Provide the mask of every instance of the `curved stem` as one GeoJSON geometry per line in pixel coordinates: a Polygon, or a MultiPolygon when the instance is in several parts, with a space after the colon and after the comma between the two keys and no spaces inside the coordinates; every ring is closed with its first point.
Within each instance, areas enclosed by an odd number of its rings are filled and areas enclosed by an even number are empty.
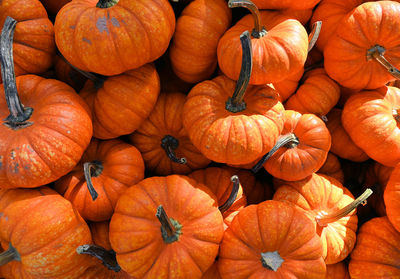
{"type": "Polygon", "coordinates": [[[99,161],[94,161],[90,162],[86,162],[83,164],[84,174],[88,190],[94,202],[98,198],[98,194],[93,185],[92,181],[92,177],[96,177],[100,175],[104,168],[101,162],[99,161]]]}
{"type": "Polygon", "coordinates": [[[400,79],[400,71],[388,61],[386,59],[384,56],[385,51],[386,51],[384,47],[377,45],[367,51],[367,60],[374,59],[384,67],[385,67],[390,74],[397,79],[400,79]]]}
{"type": "Polygon", "coordinates": [[[115,5],[120,1],[118,0],[99,0],[97,4],[96,5],[97,8],[109,8],[115,5]]]}
{"type": "Polygon", "coordinates": [[[348,215],[349,214],[361,204],[365,205],[366,203],[366,199],[374,192],[369,188],[365,190],[363,194],[358,197],[358,198],[348,205],[341,209],[336,212],[329,214],[320,213],[315,217],[316,221],[319,226],[325,226],[342,218],[348,215]]]}
{"type": "Polygon", "coordinates": [[[235,90],[232,97],[227,100],[225,108],[229,111],[234,113],[242,111],[246,109],[246,105],[243,99],[245,93],[247,89],[251,75],[253,62],[252,55],[252,49],[250,36],[247,30],[240,35],[240,39],[242,48],[242,63],[239,78],[236,84],[235,90]]]}
{"type": "Polygon", "coordinates": [[[166,243],[170,243],[174,242],[178,240],[181,233],[181,229],[182,227],[179,223],[179,222],[171,218],[169,218],[164,209],[162,205],[159,205],[157,209],[156,216],[160,222],[161,224],[161,232],[163,239],[166,243]]]}
{"type": "Polygon", "coordinates": [[[9,243],[9,246],[7,250],[1,253],[0,254],[0,266],[2,266],[12,261],[17,260],[15,261],[20,261],[20,256],[16,249],[9,243]]]}
{"type": "Polygon", "coordinates": [[[186,158],[177,158],[177,157],[175,153],[175,149],[177,149],[179,145],[179,140],[174,137],[170,135],[166,135],[162,140],[161,142],[161,146],[165,151],[167,155],[173,162],[181,164],[186,164],[187,162],[186,158]]]}
{"type": "Polygon", "coordinates": [[[230,8],[242,7],[248,9],[251,13],[253,17],[254,21],[254,28],[251,35],[255,38],[260,38],[266,35],[267,31],[265,29],[263,25],[262,27],[260,13],[257,7],[252,1],[248,0],[229,0],[228,5],[229,9],[230,8]]]}
{"type": "Polygon", "coordinates": [[[308,37],[309,43],[308,47],[308,51],[309,53],[314,46],[319,36],[321,29],[322,25],[322,21],[316,21],[312,26],[312,30],[308,37]]]}
{"type": "Polygon", "coordinates": [[[239,189],[240,181],[238,176],[237,175],[233,175],[231,178],[231,180],[233,184],[232,190],[230,195],[223,205],[219,206],[219,209],[221,213],[223,213],[227,211],[232,205],[235,201],[237,197],[239,189]]]}
{"type": "Polygon", "coordinates": [[[102,261],[103,265],[107,267],[110,270],[112,270],[118,273],[121,269],[116,259],[116,255],[115,251],[111,250],[107,250],[103,247],[91,244],[86,244],[88,245],[83,245],[78,247],[75,251],[79,254],[86,254],[97,258],[102,261]]]}
{"type": "Polygon", "coordinates": [[[13,37],[17,21],[10,17],[7,17],[3,27],[0,39],[1,63],[1,73],[4,86],[5,96],[10,115],[4,120],[6,126],[14,130],[21,129],[34,124],[31,122],[26,121],[32,116],[33,109],[28,107],[24,107],[19,98],[17,90],[15,72],[14,72],[13,49],[13,37]]]}
{"type": "Polygon", "coordinates": [[[263,156],[255,166],[251,169],[253,173],[255,173],[259,171],[267,160],[280,148],[284,146],[288,146],[289,148],[293,148],[299,144],[299,141],[297,137],[292,133],[291,133],[284,136],[280,137],[275,145],[268,153],[263,156]]]}

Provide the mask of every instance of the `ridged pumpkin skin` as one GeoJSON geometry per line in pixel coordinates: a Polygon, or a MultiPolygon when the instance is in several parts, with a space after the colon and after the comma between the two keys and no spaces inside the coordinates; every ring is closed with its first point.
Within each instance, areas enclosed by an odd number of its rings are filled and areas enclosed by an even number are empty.
{"type": "Polygon", "coordinates": [[[384,201],[385,203],[387,216],[394,227],[400,232],[400,165],[398,164],[394,169],[391,174],[388,182],[384,191],[384,201]]]}
{"type": "Polygon", "coordinates": [[[219,257],[219,271],[223,279],[266,278],[276,279],[281,278],[297,278],[301,279],[324,278],[325,272],[325,264],[323,260],[321,242],[315,231],[315,227],[309,219],[292,205],[271,200],[263,202],[257,205],[251,205],[241,210],[225,233],[221,245],[219,257]],[[278,253],[283,261],[282,265],[274,271],[262,265],[262,253],[278,253]]]}
{"type": "Polygon", "coordinates": [[[358,219],[354,211],[350,214],[324,226],[317,225],[316,217],[319,213],[324,212],[328,214],[333,213],[353,202],[354,198],[352,194],[335,179],[321,174],[313,174],[305,179],[298,181],[290,182],[280,181],[280,186],[276,191],[273,198],[275,200],[288,202],[294,204],[306,214],[308,218],[314,222],[318,234],[321,238],[323,247],[323,254],[326,264],[335,264],[345,259],[351,253],[356,241],[356,234],[358,219]]]}
{"type": "Polygon", "coordinates": [[[365,161],[369,158],[367,154],[359,147],[355,144],[348,134],[344,128],[342,124],[342,110],[338,108],[333,108],[327,115],[326,125],[331,135],[332,139],[332,143],[330,151],[336,155],[344,159],[350,160],[356,162],[361,162],[365,161]]]}
{"type": "Polygon", "coordinates": [[[97,0],[74,0],[63,7],[57,15],[55,23],[55,38],[57,46],[64,57],[72,64],[82,70],[107,75],[116,75],[129,70],[134,69],[157,59],[166,51],[175,29],[175,17],[171,6],[167,0],[122,0],[109,2],[119,2],[108,8],[96,8],[97,0]]]}
{"type": "Polygon", "coordinates": [[[349,265],[349,271],[351,279],[364,279],[387,278],[397,279],[400,278],[400,270],[399,266],[400,258],[398,247],[400,247],[400,232],[398,231],[392,226],[387,217],[381,217],[377,218],[374,218],[363,224],[360,229],[357,238],[357,243],[351,255],[351,259],[349,265]]]}
{"type": "Polygon", "coordinates": [[[201,278],[202,274],[212,265],[218,253],[220,242],[224,233],[222,216],[218,209],[216,198],[206,187],[185,176],[173,175],[164,177],[153,177],[147,178],[127,190],[119,199],[110,223],[110,241],[113,249],[116,253],[117,260],[121,268],[136,278],[157,278],[161,279],[168,278],[201,278]],[[155,214],[159,205],[163,206],[169,218],[178,222],[182,227],[178,240],[168,244],[163,239],[160,223],[155,214]]]}
{"type": "Polygon", "coordinates": [[[0,26],[3,26],[7,16],[14,18],[18,22],[16,26],[13,41],[13,55],[14,59],[15,75],[18,76],[25,74],[38,74],[46,72],[52,66],[55,54],[56,47],[54,37],[54,28],[52,23],[49,19],[45,9],[39,0],[5,0],[0,2],[0,26]]]}
{"type": "Polygon", "coordinates": [[[303,1],[283,0],[252,0],[253,3],[260,9],[285,9],[302,10],[311,9],[321,1],[322,0],[311,0],[303,1]]]}
{"type": "Polygon", "coordinates": [[[294,181],[303,179],[315,172],[324,164],[331,145],[331,136],[323,121],[315,115],[311,114],[304,114],[291,110],[286,110],[284,127],[281,134],[281,138],[292,134],[296,137],[299,143],[281,147],[264,163],[264,168],[275,177],[289,181],[294,181]]]}
{"type": "Polygon", "coordinates": [[[347,101],[342,112],[342,124],[346,131],[350,136],[353,142],[358,146],[372,159],[384,165],[394,167],[400,160],[400,136],[397,119],[396,111],[400,106],[400,89],[393,87],[382,87],[378,89],[369,91],[362,91],[351,96],[347,101]]]}
{"type": "MultiPolygon", "coordinates": [[[[14,188],[19,187],[32,188],[52,182],[71,171],[79,161],[92,136],[92,123],[87,105],[75,92],[71,87],[60,81],[47,79],[32,75],[25,75],[16,78],[17,88],[21,102],[26,107],[33,107],[33,114],[28,121],[33,123],[32,125],[18,130],[13,130],[4,125],[0,125],[1,140],[4,144],[0,145],[0,188],[14,188]]],[[[4,95],[3,84],[0,88],[0,119],[5,119],[9,114],[4,95]]]]}
{"type": "MultiPolygon", "coordinates": [[[[302,69],[306,60],[308,51],[308,36],[306,30],[300,22],[287,16],[275,12],[265,11],[260,11],[261,17],[261,21],[268,33],[259,39],[251,37],[253,60],[252,74],[250,80],[250,84],[260,85],[263,84],[279,82],[287,78],[302,69]]],[[[227,31],[221,38],[218,44],[218,63],[220,68],[225,75],[234,80],[238,80],[241,67],[242,59],[242,51],[240,41],[240,35],[247,30],[251,33],[254,27],[254,21],[252,15],[246,15],[227,31]]]]}
{"type": "Polygon", "coordinates": [[[93,238],[93,243],[106,249],[107,250],[112,250],[111,244],[109,240],[109,221],[104,221],[102,222],[91,222],[88,224],[91,232],[92,240],[93,238]]]}
{"type": "Polygon", "coordinates": [[[304,83],[300,85],[296,92],[285,102],[285,109],[290,110],[294,110],[303,114],[308,113],[314,114],[320,117],[326,115],[337,103],[340,97],[340,89],[336,82],[334,81],[328,76],[323,68],[318,68],[306,73],[304,79],[304,83]]]}
{"type": "Polygon", "coordinates": [[[326,275],[325,279],[350,279],[350,277],[346,263],[343,261],[336,264],[328,265],[326,265],[326,275]]]}
{"type": "Polygon", "coordinates": [[[138,130],[129,137],[133,145],[138,148],[142,155],[147,169],[154,172],[159,175],[180,174],[186,174],[198,169],[206,167],[210,162],[190,141],[187,131],[184,129],[182,115],[183,107],[186,100],[186,95],[176,92],[174,93],[161,93],[153,110],[149,116],[142,124],[138,130]],[[174,150],[176,158],[186,158],[186,164],[181,164],[173,161],[169,158],[165,149],[161,146],[163,141],[167,136],[171,136],[178,141],[178,145],[174,150]]]}
{"type": "Polygon", "coordinates": [[[210,268],[205,272],[201,278],[202,279],[222,279],[218,269],[218,261],[216,260],[210,268]]]}
{"type": "Polygon", "coordinates": [[[9,205],[2,211],[3,215],[0,218],[0,239],[3,249],[7,249],[10,242],[20,255],[21,260],[8,263],[14,265],[13,269],[19,269],[21,274],[26,274],[28,277],[23,276],[23,278],[46,278],[63,279],[81,278],[80,275],[90,266],[95,264],[94,260],[89,256],[76,254],[76,249],[78,246],[92,243],[90,232],[87,225],[76,210],[72,207],[71,203],[59,195],[47,195],[18,201],[9,205]]]}
{"type": "Polygon", "coordinates": [[[153,64],[147,64],[137,69],[131,70],[119,75],[107,78],[98,88],[96,83],[90,80],[87,81],[80,94],[85,100],[91,109],[93,120],[93,131],[94,137],[101,139],[110,139],[129,134],[138,129],[143,122],[150,114],[154,107],[160,92],[160,82],[158,74],[153,64]]]}
{"type": "Polygon", "coordinates": [[[375,46],[379,46],[385,49],[384,55],[387,60],[396,67],[400,67],[400,52],[398,48],[398,42],[400,39],[400,18],[398,15],[400,12],[400,3],[393,1],[378,1],[374,2],[367,2],[358,6],[352,13],[348,15],[339,23],[335,33],[326,44],[324,50],[324,66],[329,76],[343,86],[356,89],[375,89],[385,85],[388,82],[395,79],[388,71],[373,58],[369,59],[368,55],[368,51],[375,46]]]}
{"type": "Polygon", "coordinates": [[[341,165],[339,160],[333,153],[329,152],[327,156],[326,160],[322,166],[317,172],[318,173],[324,174],[334,178],[340,182],[342,185],[344,182],[344,174],[342,168],[341,170],[341,165]]]}
{"type": "Polygon", "coordinates": [[[186,82],[195,83],[202,81],[210,77],[217,67],[217,47],[219,39],[230,26],[231,22],[232,13],[225,0],[195,0],[185,7],[177,21],[176,28],[169,53],[173,69],[177,76],[186,82]]]}
{"type": "Polygon", "coordinates": [[[273,83],[271,84],[275,90],[276,89],[279,93],[280,97],[280,101],[283,102],[287,100],[291,95],[295,93],[298,87],[300,81],[304,73],[304,69],[302,67],[302,69],[294,74],[291,75],[285,79],[279,82],[273,83]]]}
{"type": "Polygon", "coordinates": [[[183,109],[183,124],[189,135],[191,142],[208,158],[216,162],[225,163],[236,165],[250,163],[269,151],[274,145],[283,128],[284,110],[283,106],[278,100],[278,93],[269,86],[248,86],[243,100],[246,104],[246,109],[236,114],[225,109],[225,103],[234,91],[236,83],[225,76],[218,76],[212,80],[199,83],[190,91],[183,109]]]}
{"type": "Polygon", "coordinates": [[[103,141],[93,139],[83,155],[79,164],[75,167],[73,171],[55,182],[55,189],[73,204],[80,214],[85,220],[96,221],[105,221],[110,219],[118,199],[124,191],[144,178],[144,163],[140,152],[133,146],[118,139],[103,141]],[[85,179],[83,164],[87,162],[98,162],[102,167],[101,172],[91,178],[94,188],[98,194],[98,198],[94,202],[87,188],[87,183],[85,179]]]}
{"type": "Polygon", "coordinates": [[[55,57],[54,68],[56,79],[66,83],[72,87],[73,87],[76,92],[79,92],[83,87],[87,79],[86,77],[85,77],[80,73],[71,67],[60,55],[56,55],[55,57]]]}

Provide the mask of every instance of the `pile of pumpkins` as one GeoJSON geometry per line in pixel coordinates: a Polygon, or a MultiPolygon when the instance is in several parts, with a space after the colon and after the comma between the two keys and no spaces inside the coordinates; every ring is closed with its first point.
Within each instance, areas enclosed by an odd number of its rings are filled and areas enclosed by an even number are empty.
{"type": "Polygon", "coordinates": [[[0,138],[0,279],[193,278],[211,279],[262,278],[400,278],[400,84],[400,5],[399,1],[323,0],[4,0],[0,2],[1,37],[0,138]]]}

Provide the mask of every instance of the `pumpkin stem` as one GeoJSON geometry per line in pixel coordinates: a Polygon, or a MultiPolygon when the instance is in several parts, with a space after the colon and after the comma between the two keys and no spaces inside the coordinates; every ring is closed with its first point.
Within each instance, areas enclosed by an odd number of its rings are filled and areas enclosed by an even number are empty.
{"type": "Polygon", "coordinates": [[[112,270],[118,273],[121,269],[116,259],[116,255],[115,251],[111,250],[107,250],[103,247],[91,244],[85,244],[87,245],[82,245],[77,248],[76,251],[79,254],[86,254],[97,258],[102,261],[103,265],[107,267],[110,270],[112,270]]]}
{"type": "Polygon", "coordinates": [[[400,109],[393,109],[392,112],[393,117],[394,117],[397,122],[400,122],[400,109]]]}
{"type": "Polygon", "coordinates": [[[4,86],[5,97],[10,114],[4,121],[4,125],[14,130],[25,128],[33,124],[34,123],[26,121],[32,116],[33,109],[29,107],[24,108],[24,107],[19,98],[17,90],[15,72],[14,72],[13,49],[13,41],[14,33],[17,21],[10,17],[7,17],[3,27],[0,39],[0,45],[1,57],[0,61],[1,65],[1,73],[4,86]]]}
{"type": "Polygon", "coordinates": [[[120,1],[118,0],[99,0],[97,4],[96,5],[97,8],[108,8],[112,7],[118,3],[120,1]]]}
{"type": "Polygon", "coordinates": [[[242,63],[239,78],[236,84],[235,90],[232,97],[227,100],[225,108],[229,111],[234,113],[242,111],[246,109],[246,104],[243,100],[244,95],[247,89],[249,81],[251,76],[253,60],[252,62],[252,49],[250,37],[249,32],[245,31],[240,35],[240,39],[242,48],[242,63]]]}
{"type": "Polygon", "coordinates": [[[233,185],[231,193],[229,197],[225,202],[223,205],[219,206],[219,209],[221,213],[223,213],[227,211],[232,205],[236,199],[238,194],[240,182],[239,178],[237,175],[233,175],[231,178],[233,185]]]}
{"type": "Polygon", "coordinates": [[[254,21],[254,28],[251,33],[252,37],[256,38],[260,38],[266,35],[268,33],[263,25],[262,27],[260,13],[257,7],[252,1],[248,0],[229,0],[228,5],[229,8],[242,7],[248,9],[251,13],[253,17],[254,21]]]}
{"type": "Polygon", "coordinates": [[[177,149],[179,145],[179,140],[174,137],[170,135],[166,135],[161,141],[161,146],[165,151],[170,160],[176,163],[182,164],[186,164],[187,162],[186,158],[177,158],[175,153],[175,149],[177,149]]]}
{"type": "Polygon", "coordinates": [[[322,21],[316,21],[312,26],[312,30],[308,37],[309,43],[308,47],[308,51],[309,53],[314,46],[319,36],[321,29],[322,25],[322,21]]]}
{"type": "Polygon", "coordinates": [[[385,67],[390,74],[397,79],[400,79],[400,71],[388,61],[386,59],[384,56],[385,50],[386,52],[385,48],[379,45],[375,45],[374,47],[370,48],[367,52],[367,60],[369,60],[374,59],[384,67],[385,67]]]}
{"type": "Polygon", "coordinates": [[[321,212],[315,217],[316,221],[319,226],[325,226],[342,218],[348,215],[349,214],[361,204],[365,205],[367,198],[374,192],[369,188],[364,191],[364,193],[351,203],[336,212],[329,214],[325,212],[321,212]]]}
{"type": "Polygon", "coordinates": [[[16,260],[17,261],[21,261],[20,256],[16,249],[9,243],[9,246],[7,250],[1,253],[0,254],[0,266],[2,266],[12,261],[16,260]]]}
{"type": "Polygon", "coordinates": [[[278,252],[279,251],[275,251],[273,252],[269,252],[261,253],[261,260],[263,267],[276,272],[282,264],[284,261],[278,252]]]}
{"type": "Polygon", "coordinates": [[[164,209],[162,205],[159,205],[157,209],[156,216],[159,220],[161,224],[161,231],[162,237],[165,242],[169,244],[179,240],[179,236],[183,233],[181,231],[182,227],[179,223],[179,222],[171,218],[169,218],[164,209]]]}
{"type": "Polygon", "coordinates": [[[88,190],[94,202],[98,198],[98,194],[93,185],[92,181],[92,177],[96,177],[100,175],[102,172],[104,168],[101,162],[99,161],[94,161],[90,162],[85,162],[83,165],[84,171],[84,175],[86,182],[88,190]]]}
{"type": "Polygon", "coordinates": [[[257,173],[268,159],[280,148],[284,146],[288,148],[292,148],[296,147],[299,143],[299,139],[297,138],[295,134],[291,133],[280,137],[275,145],[268,153],[263,156],[255,166],[251,169],[253,173],[257,173]]]}

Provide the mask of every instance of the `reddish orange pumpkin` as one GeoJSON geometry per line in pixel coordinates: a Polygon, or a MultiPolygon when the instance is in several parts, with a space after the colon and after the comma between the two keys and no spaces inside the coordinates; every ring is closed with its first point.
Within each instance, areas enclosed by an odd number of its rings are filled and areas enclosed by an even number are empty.
{"type": "Polygon", "coordinates": [[[76,0],[67,4],[58,12],[55,22],[55,38],[57,46],[63,56],[73,65],[82,70],[110,76],[120,74],[129,70],[134,69],[153,61],[160,57],[166,50],[175,29],[175,17],[171,6],[167,0],[139,0],[135,1],[125,0],[76,0]]]}
{"type": "Polygon", "coordinates": [[[80,73],[76,70],[63,59],[60,55],[56,55],[55,58],[54,68],[55,72],[56,79],[57,79],[66,83],[72,87],[73,87],[76,92],[79,92],[83,87],[87,79],[87,78],[80,73]]]}
{"type": "Polygon", "coordinates": [[[394,227],[400,232],[400,166],[398,163],[394,169],[391,174],[388,182],[384,191],[384,200],[386,208],[387,217],[394,227]]]}
{"type": "Polygon", "coordinates": [[[210,268],[205,272],[201,278],[202,279],[222,279],[218,269],[218,260],[216,260],[210,268]]]}
{"type": "Polygon", "coordinates": [[[263,202],[257,205],[251,205],[241,210],[225,233],[220,250],[218,267],[222,278],[228,278],[232,279],[241,278],[297,278],[301,279],[324,278],[326,269],[322,256],[322,246],[313,224],[303,213],[292,205],[272,200],[263,202]]]}
{"type": "Polygon", "coordinates": [[[111,244],[109,240],[109,221],[104,221],[102,222],[91,222],[90,221],[89,226],[94,244],[102,247],[106,249],[107,250],[112,250],[111,244]]]}
{"type": "Polygon", "coordinates": [[[308,0],[304,1],[282,0],[273,0],[269,1],[263,0],[252,0],[253,3],[260,9],[285,9],[302,10],[311,9],[321,1],[322,0],[308,0]]]}
{"type": "Polygon", "coordinates": [[[343,261],[336,264],[328,265],[326,265],[326,275],[325,279],[350,279],[350,277],[346,263],[343,261]]]}
{"type": "Polygon", "coordinates": [[[301,70],[289,76],[289,77],[282,81],[273,83],[272,85],[274,89],[276,89],[279,93],[280,97],[280,101],[283,102],[287,100],[291,95],[295,93],[299,85],[299,81],[300,81],[303,75],[305,69],[301,69],[301,70]]]}
{"type": "Polygon", "coordinates": [[[317,172],[318,173],[324,174],[334,178],[340,182],[342,185],[344,182],[344,175],[339,159],[334,155],[330,152],[329,151],[327,158],[325,162],[322,166],[317,172]]]}

